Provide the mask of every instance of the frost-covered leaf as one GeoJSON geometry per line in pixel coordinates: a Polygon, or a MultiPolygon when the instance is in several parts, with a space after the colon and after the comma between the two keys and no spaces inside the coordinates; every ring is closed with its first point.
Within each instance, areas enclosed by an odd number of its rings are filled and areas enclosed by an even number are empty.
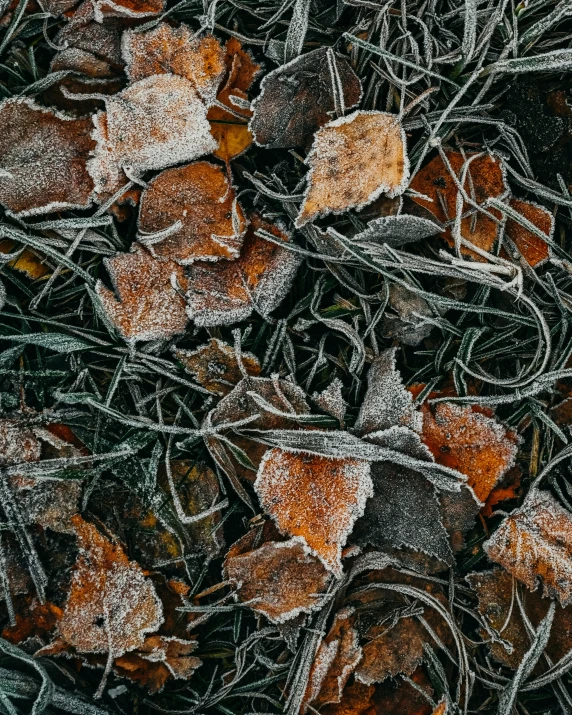
{"type": "Polygon", "coordinates": [[[373,362],[368,373],[368,388],[362,403],[354,428],[356,433],[361,436],[375,431],[384,430],[394,426],[408,427],[420,433],[422,425],[422,417],[414,407],[412,395],[403,385],[401,376],[396,367],[396,348],[390,348],[379,355],[373,362]]]}
{"type": "MultiPolygon", "coordinates": [[[[500,157],[484,153],[479,156],[475,154],[466,154],[466,160],[460,152],[446,151],[446,156],[452,170],[467,194],[480,207],[490,198],[504,198],[508,192],[504,167],[500,157]],[[466,161],[469,169],[463,179],[463,167],[466,161]]],[[[414,195],[413,200],[431,212],[440,223],[449,224],[443,236],[452,248],[455,244],[451,226],[457,215],[457,185],[439,154],[417,173],[411,181],[410,188],[419,193],[427,196],[429,200],[414,195]]],[[[495,220],[464,201],[460,223],[460,232],[462,237],[484,251],[490,252],[498,236],[501,214],[499,210],[490,208],[486,210],[498,220],[495,220]]],[[[485,260],[469,247],[461,246],[461,252],[481,261],[485,260]]]]}
{"type": "Polygon", "coordinates": [[[142,645],[135,650],[125,654],[115,660],[114,669],[117,675],[126,677],[147,687],[148,691],[152,694],[162,690],[166,682],[172,679],[181,680],[188,680],[202,663],[200,659],[192,655],[198,644],[195,640],[185,640],[172,636],[152,635],[147,637],[142,645]]]}
{"type": "Polygon", "coordinates": [[[441,402],[432,411],[426,404],[423,409],[423,440],[434,456],[437,462],[457,470],[466,476],[478,499],[484,502],[493,488],[509,468],[513,466],[518,446],[518,439],[514,432],[507,429],[494,418],[470,406],[460,406],[454,403],[441,402]]]}
{"type": "Polygon", "coordinates": [[[97,22],[103,22],[105,17],[143,18],[158,15],[164,10],[164,0],[92,0],[94,15],[97,22]]]}
{"type": "Polygon", "coordinates": [[[183,77],[191,82],[199,94],[207,104],[212,104],[225,71],[225,53],[217,39],[208,33],[197,39],[188,26],[182,25],[176,28],[162,21],[154,28],[145,32],[128,30],[123,34],[122,51],[128,77],[132,82],[154,75],[169,73],[183,77]]]}
{"type": "MultiPolygon", "coordinates": [[[[326,705],[320,712],[324,715],[367,715],[373,715],[374,702],[373,697],[376,691],[375,686],[367,686],[355,680],[344,689],[343,697],[339,703],[326,705]]],[[[385,712],[391,712],[386,710],[385,712]]]]}
{"type": "Polygon", "coordinates": [[[373,496],[367,501],[364,513],[355,525],[352,541],[361,545],[372,545],[382,550],[406,547],[435,557],[445,564],[451,564],[453,556],[448,534],[443,525],[439,501],[433,485],[419,472],[385,462],[372,464],[371,475],[374,489],[373,496]]]}
{"type": "Polygon", "coordinates": [[[40,106],[28,99],[9,99],[0,104],[0,198],[0,202],[9,210],[22,216],[48,213],[69,208],[84,208],[90,205],[94,184],[86,168],[89,155],[95,146],[91,134],[91,123],[89,119],[74,119],[40,106]]]}
{"type": "Polygon", "coordinates": [[[542,584],[543,595],[558,599],[563,606],[572,604],[572,560],[570,556],[572,545],[572,516],[554,498],[549,492],[533,490],[528,496],[522,506],[511,513],[483,546],[488,556],[534,591],[542,584]]]}
{"type": "Polygon", "coordinates": [[[184,301],[176,285],[182,288],[186,285],[182,267],[171,261],[160,261],[152,257],[146,249],[138,244],[134,244],[132,252],[117,254],[105,261],[117,296],[99,280],[96,286],[96,292],[109,318],[123,337],[129,341],[140,341],[166,339],[184,331],[187,323],[184,301]]]}
{"type": "Polygon", "coordinates": [[[359,103],[362,90],[360,81],[345,58],[335,54],[331,48],[322,47],[302,55],[266,74],[261,83],[261,92],[253,104],[254,115],[250,123],[250,128],[257,144],[270,148],[286,148],[308,145],[317,130],[331,120],[336,110],[342,113],[359,103]]]}
{"type": "Polygon", "coordinates": [[[76,515],[71,519],[80,551],[72,577],[70,590],[59,625],[59,632],[65,643],[81,653],[107,653],[109,658],[116,658],[143,645],[146,634],[154,631],[163,623],[162,607],[152,583],[137,564],[129,561],[122,548],[101,535],[95,527],[76,515]]]}
{"type": "Polygon", "coordinates": [[[222,258],[233,259],[238,257],[246,228],[246,223],[234,190],[220,166],[202,161],[163,171],[151,181],[142,194],[139,215],[140,240],[147,244],[152,254],[162,259],[167,258],[183,265],[199,260],[215,261],[222,258]]]}
{"type": "Polygon", "coordinates": [[[386,244],[393,247],[399,247],[442,232],[444,228],[433,221],[425,218],[406,214],[384,216],[370,221],[367,228],[363,231],[353,236],[352,241],[363,243],[366,251],[370,244],[386,244]]]}
{"type": "Polygon", "coordinates": [[[210,134],[206,114],[206,107],[189,81],[173,74],[162,74],[145,78],[133,84],[118,94],[105,97],[106,112],[94,116],[96,146],[94,156],[88,163],[88,169],[95,183],[97,193],[110,196],[123,185],[122,170],[132,175],[140,175],[146,171],[162,169],[175,164],[191,161],[214,150],[217,144],[210,134]]]}
{"type": "Polygon", "coordinates": [[[255,62],[250,53],[242,47],[238,39],[230,37],[225,46],[225,57],[226,73],[222,82],[222,86],[216,97],[217,105],[211,107],[208,114],[208,119],[211,124],[211,132],[218,144],[218,148],[214,152],[217,157],[227,162],[243,153],[252,144],[253,138],[247,122],[252,115],[252,111],[248,108],[248,91],[260,71],[261,66],[255,62]]]}
{"type": "MultiPolygon", "coordinates": [[[[227,344],[216,338],[212,338],[209,342],[193,351],[175,348],[174,353],[188,373],[194,376],[197,382],[213,393],[220,395],[227,395],[243,377],[243,373],[240,368],[235,350],[227,344]]],[[[257,358],[252,353],[241,353],[242,366],[246,373],[253,376],[259,375],[261,368],[257,358]]]]}
{"type": "Polygon", "coordinates": [[[200,327],[231,324],[247,318],[255,308],[261,315],[266,316],[279,305],[288,292],[301,261],[299,255],[256,235],[256,231],[261,229],[270,233],[281,241],[287,242],[291,239],[279,226],[268,223],[256,215],[252,215],[239,258],[234,261],[223,261],[216,263],[196,262],[188,270],[189,288],[187,295],[189,317],[200,327]]]}
{"type": "MultiPolygon", "coordinates": [[[[514,243],[526,261],[534,267],[540,264],[548,258],[550,253],[548,244],[527,227],[520,224],[515,219],[508,217],[505,228],[506,234],[514,243]]],[[[510,207],[520,214],[526,221],[531,223],[551,240],[554,230],[554,216],[543,207],[534,203],[512,198],[510,198],[510,207]]]]}
{"type": "Polygon", "coordinates": [[[318,559],[309,554],[299,541],[292,539],[284,542],[270,541],[255,549],[244,553],[229,553],[224,563],[224,574],[237,588],[237,594],[240,600],[275,623],[282,623],[296,617],[299,613],[309,613],[322,607],[324,603],[324,593],[331,576],[318,559]]]}
{"type": "MultiPolygon", "coordinates": [[[[530,637],[516,599],[518,584],[509,573],[499,568],[488,571],[469,574],[466,579],[478,597],[478,611],[488,624],[498,635],[498,639],[489,641],[489,649],[494,658],[503,664],[514,669],[518,668],[525,654],[530,647],[530,637]]],[[[564,609],[557,604],[554,620],[546,650],[547,654],[555,663],[570,651],[572,631],[572,611],[570,607],[564,609]]],[[[535,629],[546,615],[551,600],[542,597],[540,593],[522,589],[519,597],[527,617],[535,629]]],[[[484,627],[480,632],[483,638],[489,637],[484,627]]]]}
{"type": "Polygon", "coordinates": [[[330,122],[315,133],[313,147],[307,159],[310,170],[308,177],[308,186],[302,207],[296,221],[298,227],[316,218],[333,213],[342,213],[352,208],[361,209],[383,193],[393,196],[400,194],[405,190],[409,176],[409,171],[404,132],[395,115],[374,111],[357,111],[349,115],[330,122]]]}
{"type": "Polygon", "coordinates": [[[0,467],[10,466],[22,462],[34,462],[40,460],[41,448],[39,440],[31,429],[15,420],[3,419],[0,422],[0,467]]]}
{"type": "Polygon", "coordinates": [[[305,453],[286,452],[280,449],[272,449],[265,454],[260,465],[254,487],[264,509],[273,519],[282,533],[286,533],[298,540],[322,561],[326,567],[339,577],[342,573],[341,553],[357,519],[363,514],[367,499],[373,494],[369,462],[353,459],[331,459],[305,453]]]}
{"type": "Polygon", "coordinates": [[[33,638],[35,643],[50,640],[55,629],[63,613],[62,609],[51,602],[47,601],[43,604],[35,599],[27,605],[25,611],[16,613],[15,624],[4,628],[2,632],[2,637],[12,643],[18,644],[33,638]]]}
{"type": "Polygon", "coordinates": [[[310,707],[316,710],[329,703],[340,703],[345,685],[363,656],[359,642],[359,635],[354,627],[355,611],[352,607],[345,607],[336,613],[333,623],[329,631],[322,641],[316,654],[308,680],[308,685],[301,711],[305,712],[310,707]]]}
{"type": "Polygon", "coordinates": [[[389,289],[388,309],[385,313],[382,325],[382,330],[384,337],[396,339],[406,345],[416,346],[428,336],[433,328],[432,322],[427,322],[423,318],[432,318],[434,313],[426,300],[404,286],[397,284],[392,284],[389,289]]]}
{"type": "Polygon", "coordinates": [[[367,685],[383,682],[387,677],[396,677],[400,672],[410,676],[425,658],[424,644],[428,643],[434,646],[435,642],[418,617],[420,615],[445,645],[451,642],[451,636],[448,627],[441,614],[434,607],[417,600],[415,613],[411,613],[411,602],[405,594],[399,592],[399,585],[416,588],[439,603],[435,605],[448,606],[440,585],[401,573],[391,568],[372,572],[368,580],[374,583],[388,582],[396,585],[397,589],[385,592],[380,588],[364,591],[359,596],[359,600],[366,603],[376,601],[373,624],[368,626],[364,635],[365,641],[362,645],[363,657],[356,669],[356,679],[367,685]]]}
{"type": "Polygon", "coordinates": [[[339,378],[334,378],[330,384],[320,393],[315,392],[312,396],[313,400],[319,408],[336,418],[342,428],[344,418],[348,404],[344,399],[342,394],[343,384],[339,378]]]}

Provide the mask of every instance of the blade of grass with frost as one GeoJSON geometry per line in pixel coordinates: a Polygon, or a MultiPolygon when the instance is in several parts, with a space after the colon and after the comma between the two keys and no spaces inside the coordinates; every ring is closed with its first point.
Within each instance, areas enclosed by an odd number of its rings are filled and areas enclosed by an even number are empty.
{"type": "Polygon", "coordinates": [[[529,57],[509,59],[500,61],[487,66],[482,69],[479,75],[481,77],[485,77],[492,73],[503,74],[525,74],[537,72],[564,72],[572,70],[572,50],[566,49],[561,49],[543,54],[529,57]]]}
{"type": "Polygon", "coordinates": [[[301,54],[308,28],[311,0],[295,0],[293,12],[290,22],[286,39],[285,48],[285,63],[287,63],[296,57],[301,54]]]}
{"type": "Polygon", "coordinates": [[[572,15],[572,5],[569,0],[562,0],[550,14],[540,19],[525,31],[519,39],[520,44],[526,44],[534,41],[551,29],[562,20],[572,15]]]}

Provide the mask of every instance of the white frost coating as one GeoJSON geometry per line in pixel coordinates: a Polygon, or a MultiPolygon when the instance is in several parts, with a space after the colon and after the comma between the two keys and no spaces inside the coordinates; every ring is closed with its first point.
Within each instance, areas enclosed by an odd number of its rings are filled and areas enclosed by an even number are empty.
{"type": "Polygon", "coordinates": [[[406,148],[406,136],[403,126],[397,122],[397,116],[386,112],[357,110],[346,116],[333,120],[316,132],[312,148],[305,161],[311,168],[307,178],[308,185],[304,195],[302,207],[295,223],[297,227],[304,225],[308,220],[333,214],[337,215],[345,212],[350,209],[361,210],[385,193],[390,199],[402,194],[408,186],[410,177],[410,166],[406,148]],[[320,140],[329,133],[329,130],[352,123],[357,118],[363,116],[384,116],[394,118],[395,124],[398,128],[400,139],[403,149],[403,173],[400,183],[393,187],[381,181],[373,191],[360,202],[346,206],[340,209],[325,207],[311,218],[302,218],[305,206],[312,189],[312,181],[316,171],[316,165],[324,158],[321,154],[324,150],[335,158],[343,144],[336,146],[336,143],[325,142],[320,146],[320,140]]]}
{"type": "MultiPolygon", "coordinates": [[[[367,501],[374,493],[369,462],[354,459],[310,458],[310,462],[329,463],[335,471],[326,478],[319,479],[316,468],[316,479],[301,479],[299,471],[304,471],[304,459],[310,457],[308,453],[294,453],[276,448],[267,451],[261,460],[254,486],[263,508],[272,518],[281,532],[289,535],[323,563],[324,567],[340,579],[343,573],[341,557],[342,549],[351,533],[356,520],[363,515],[367,501]],[[292,455],[298,455],[296,469],[291,468],[292,455]]],[[[313,468],[306,465],[306,471],[313,468]]]]}
{"type": "Polygon", "coordinates": [[[406,214],[383,216],[370,222],[367,228],[353,237],[351,242],[378,243],[386,243],[390,246],[397,247],[420,240],[444,231],[444,227],[429,219],[406,214]]]}
{"type": "MultiPolygon", "coordinates": [[[[116,16],[130,18],[141,18],[154,16],[160,14],[163,9],[164,3],[158,4],[156,10],[135,10],[121,4],[121,2],[115,2],[112,0],[92,0],[92,5],[94,13],[94,18],[96,22],[103,23],[105,18],[109,16],[116,16]]],[[[132,3],[137,6],[136,2],[132,3]]]]}
{"type": "Polygon", "coordinates": [[[388,429],[393,426],[405,426],[419,433],[422,431],[423,419],[421,413],[415,409],[411,393],[404,387],[399,373],[396,368],[395,356],[397,348],[392,348],[383,352],[373,362],[368,374],[368,388],[354,427],[355,433],[361,436],[371,432],[388,429]]]}
{"type": "Polygon", "coordinates": [[[88,163],[88,170],[93,179],[98,192],[107,191],[119,182],[121,169],[136,177],[148,170],[156,170],[195,159],[216,149],[218,145],[210,133],[210,126],[206,118],[207,108],[196,93],[192,84],[184,78],[169,74],[146,77],[116,95],[106,97],[105,131],[102,123],[104,119],[101,113],[94,117],[95,132],[93,136],[97,143],[94,156],[88,163]]]}
{"type": "Polygon", "coordinates": [[[394,425],[389,428],[369,433],[363,437],[363,439],[389,449],[406,454],[416,459],[434,462],[433,455],[427,446],[423,443],[419,434],[408,427],[394,425]]]}
{"type": "Polygon", "coordinates": [[[338,378],[334,378],[327,388],[320,393],[314,392],[312,398],[319,407],[326,412],[337,419],[342,427],[344,418],[348,404],[344,399],[342,394],[343,382],[338,378]]]}

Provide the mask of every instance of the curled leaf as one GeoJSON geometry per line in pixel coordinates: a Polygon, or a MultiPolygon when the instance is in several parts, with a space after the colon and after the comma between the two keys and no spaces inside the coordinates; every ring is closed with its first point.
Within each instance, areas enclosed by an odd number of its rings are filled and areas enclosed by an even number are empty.
{"type": "Polygon", "coordinates": [[[214,261],[222,258],[233,259],[239,256],[246,226],[241,207],[237,202],[235,192],[220,166],[202,161],[163,171],[151,181],[142,195],[139,216],[140,239],[148,244],[150,252],[157,257],[171,259],[182,265],[188,264],[198,260],[214,261]]]}
{"type": "Polygon", "coordinates": [[[384,192],[391,197],[401,194],[406,189],[409,173],[404,131],[395,115],[382,112],[356,111],[348,116],[332,121],[317,131],[307,162],[311,168],[308,177],[308,186],[302,207],[296,221],[298,227],[320,216],[325,216],[331,213],[342,213],[352,208],[359,209],[371,203],[384,192]]]}

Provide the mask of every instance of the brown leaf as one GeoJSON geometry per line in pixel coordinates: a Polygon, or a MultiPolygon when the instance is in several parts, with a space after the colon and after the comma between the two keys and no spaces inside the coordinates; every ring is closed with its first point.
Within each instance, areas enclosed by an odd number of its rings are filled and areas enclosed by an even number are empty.
{"type": "Polygon", "coordinates": [[[409,174],[404,132],[395,115],[382,112],[357,111],[349,115],[333,121],[321,128],[315,135],[312,149],[306,160],[311,168],[308,177],[308,186],[302,207],[296,221],[298,227],[316,218],[333,213],[338,214],[352,208],[359,209],[372,202],[383,193],[387,193],[390,197],[401,194],[406,188],[409,174]]]}
{"type": "Polygon", "coordinates": [[[361,84],[346,58],[336,55],[331,48],[323,47],[298,57],[265,75],[261,83],[261,92],[253,104],[254,116],[249,125],[257,144],[270,148],[282,148],[306,146],[318,129],[329,122],[338,105],[342,103],[345,110],[354,107],[360,100],[362,91],[361,84]],[[336,71],[339,79],[339,88],[334,79],[336,71]]]}
{"type": "Polygon", "coordinates": [[[114,17],[141,18],[153,16],[160,14],[164,8],[164,0],[90,0],[93,6],[95,18],[97,22],[103,22],[104,17],[114,17]]]}
{"type": "Polygon", "coordinates": [[[534,592],[542,582],[543,595],[558,599],[563,607],[572,603],[572,560],[569,553],[572,548],[572,516],[554,498],[550,493],[534,490],[529,493],[523,505],[511,513],[483,546],[489,558],[498,563],[516,578],[523,582],[534,592]]]}
{"type": "Polygon", "coordinates": [[[309,613],[322,607],[324,602],[323,594],[331,576],[320,562],[306,551],[301,543],[292,539],[284,542],[270,541],[252,551],[237,555],[228,555],[224,563],[225,577],[236,586],[239,599],[275,623],[282,623],[295,617],[301,613],[309,613]]]}
{"type": "MultiPolygon", "coordinates": [[[[478,596],[478,611],[493,630],[508,644],[492,640],[485,629],[481,629],[481,636],[489,641],[488,647],[495,659],[507,666],[516,669],[531,646],[531,637],[524,623],[517,601],[517,589],[526,615],[535,629],[547,614],[550,601],[542,598],[539,592],[531,592],[524,588],[520,588],[511,575],[502,569],[496,568],[490,571],[470,574],[465,578],[478,596]]],[[[550,635],[545,652],[555,663],[569,652],[572,633],[572,611],[570,607],[564,609],[557,605],[550,635]]]]}
{"type": "Polygon", "coordinates": [[[330,570],[339,578],[342,574],[341,553],[355,522],[364,512],[366,501],[373,493],[369,462],[353,459],[332,459],[307,453],[291,453],[276,448],[268,451],[262,459],[254,486],[263,508],[273,518],[281,532],[289,534],[306,546],[330,570]]]}
{"type": "MultiPolygon", "coordinates": [[[[217,395],[227,395],[244,376],[239,366],[236,353],[232,347],[217,338],[211,338],[209,342],[193,351],[178,349],[173,350],[176,357],[183,365],[185,371],[192,375],[200,385],[217,395]]],[[[248,375],[255,376],[260,375],[261,368],[257,358],[252,353],[241,353],[242,368],[248,375]]]]}
{"type": "Polygon", "coordinates": [[[31,99],[9,99],[0,104],[0,125],[4,128],[0,134],[0,202],[13,213],[23,216],[42,214],[72,208],[84,208],[90,205],[94,184],[87,171],[86,163],[94,145],[91,135],[91,123],[89,119],[74,119],[35,104],[31,99]]]}
{"type": "Polygon", "coordinates": [[[10,466],[23,462],[34,462],[40,460],[41,450],[41,446],[39,441],[33,431],[20,423],[16,420],[4,419],[0,419],[0,467],[10,466]]]}
{"type": "Polygon", "coordinates": [[[366,715],[431,715],[432,709],[429,704],[433,691],[429,680],[420,666],[410,677],[411,683],[405,680],[387,680],[375,689],[375,709],[366,715]]]}
{"type": "Polygon", "coordinates": [[[139,216],[140,239],[147,243],[152,254],[157,257],[171,259],[183,266],[200,260],[215,261],[221,259],[234,259],[238,257],[243,241],[246,224],[241,208],[237,201],[235,192],[220,166],[203,161],[163,171],[150,182],[142,195],[139,216]],[[147,239],[145,235],[166,232],[166,236],[156,242],[152,239],[147,239]]]}
{"type": "Polygon", "coordinates": [[[454,403],[437,403],[433,411],[425,404],[423,408],[423,441],[431,451],[438,463],[455,469],[468,476],[468,483],[473,489],[478,499],[484,501],[505,472],[514,464],[518,443],[516,435],[494,419],[469,406],[459,406],[454,403]]]}
{"type": "Polygon", "coordinates": [[[198,39],[187,25],[174,27],[162,21],[154,28],[146,32],[126,31],[123,36],[122,53],[127,66],[126,70],[129,78],[132,82],[154,75],[169,73],[183,77],[192,83],[198,93],[208,105],[213,103],[218,87],[226,70],[224,49],[213,35],[207,34],[198,39]]]}
{"type": "Polygon", "coordinates": [[[406,345],[416,346],[429,336],[434,326],[424,318],[433,318],[435,313],[426,300],[404,286],[392,284],[389,289],[388,309],[384,315],[382,325],[382,333],[384,337],[394,339],[406,345]]]}
{"type": "MultiPolygon", "coordinates": [[[[489,198],[503,199],[509,192],[501,159],[485,153],[481,155],[469,154],[464,157],[460,152],[446,151],[445,153],[452,170],[460,183],[465,162],[470,162],[468,171],[463,184],[464,191],[481,207],[489,198]]],[[[416,196],[412,197],[415,202],[429,210],[441,224],[451,222],[456,218],[457,185],[439,154],[417,173],[411,182],[410,188],[419,193],[427,196],[429,200],[416,196]]],[[[491,250],[498,236],[501,213],[495,209],[486,209],[499,223],[465,202],[462,209],[463,215],[470,210],[471,214],[461,219],[461,234],[464,239],[486,252],[491,250]]],[[[479,261],[485,260],[469,247],[461,246],[461,252],[479,261]]],[[[450,225],[442,235],[452,248],[455,244],[450,225]]]]}
{"type": "Polygon", "coordinates": [[[16,613],[16,621],[15,625],[6,627],[2,632],[2,637],[12,643],[17,644],[21,643],[32,637],[36,637],[42,640],[47,639],[53,632],[62,616],[63,612],[59,607],[48,601],[43,604],[34,599],[30,604],[26,603],[25,609],[16,613]]]}
{"type": "Polygon", "coordinates": [[[126,677],[147,687],[151,694],[158,692],[163,689],[166,682],[171,679],[188,680],[194,672],[202,663],[200,659],[190,654],[197,648],[197,641],[157,635],[152,635],[147,637],[142,645],[136,650],[123,655],[115,660],[114,669],[117,675],[126,677]]]}
{"type": "Polygon", "coordinates": [[[362,657],[362,651],[359,644],[359,636],[354,627],[354,608],[346,607],[336,613],[332,627],[321,643],[316,654],[309,677],[307,689],[301,709],[302,714],[310,707],[314,710],[319,710],[324,705],[331,703],[340,703],[342,699],[342,694],[348,680],[362,657]]]}
{"type": "Polygon", "coordinates": [[[262,229],[284,242],[290,242],[290,237],[278,225],[268,223],[256,215],[252,215],[249,227],[246,234],[240,256],[237,260],[213,263],[197,262],[189,266],[189,291],[187,295],[189,317],[200,327],[231,324],[247,318],[255,308],[264,317],[278,306],[288,292],[301,261],[299,255],[256,235],[255,231],[262,229]]]}
{"type": "Polygon", "coordinates": [[[191,161],[216,149],[216,143],[210,135],[205,106],[188,80],[173,74],[160,74],[139,80],[117,95],[105,97],[106,113],[100,113],[94,117],[96,145],[95,155],[87,164],[98,194],[111,195],[123,185],[122,169],[129,174],[140,175],[145,171],[162,169],[175,164],[191,161]]]}
{"type": "Polygon", "coordinates": [[[154,259],[144,247],[136,243],[131,253],[118,254],[104,261],[118,297],[99,280],[96,285],[96,292],[108,317],[126,341],[140,341],[166,339],[184,331],[188,320],[185,310],[185,302],[173,285],[177,283],[184,289],[186,285],[182,267],[171,261],[161,261],[154,259]]]}
{"type": "Polygon", "coordinates": [[[490,517],[493,513],[494,507],[502,501],[514,499],[518,497],[518,492],[521,482],[522,471],[518,466],[514,466],[502,477],[500,483],[495,486],[487,498],[484,506],[481,511],[482,517],[490,517]]]}
{"type": "Polygon", "coordinates": [[[70,591],[59,626],[59,632],[65,643],[81,653],[107,653],[109,658],[116,658],[143,645],[146,634],[154,631],[163,623],[162,607],[151,582],[144,575],[140,567],[134,562],[130,562],[120,546],[111,542],[99,533],[95,527],[76,515],[71,519],[78,541],[80,551],[72,578],[70,591]]]}
{"type": "MultiPolygon", "coordinates": [[[[528,229],[509,217],[506,223],[505,230],[506,234],[514,243],[526,261],[533,267],[537,266],[549,257],[550,253],[548,244],[528,229]]],[[[510,206],[535,226],[551,240],[554,230],[554,216],[543,207],[531,202],[510,198],[510,206]]]]}
{"type": "Polygon", "coordinates": [[[18,251],[19,255],[15,258],[9,261],[6,265],[26,275],[33,280],[41,278],[50,272],[49,266],[45,262],[46,259],[39,256],[31,250],[25,249],[20,251],[20,247],[14,242],[9,240],[0,241],[0,253],[6,254],[18,251]]]}
{"type": "MultiPolygon", "coordinates": [[[[373,697],[375,692],[375,686],[368,686],[356,681],[345,688],[342,699],[339,703],[326,705],[320,712],[324,715],[375,715],[376,711],[373,707],[374,703],[373,697]]],[[[389,714],[393,711],[385,710],[387,711],[380,711],[380,715],[384,712],[389,714]]],[[[412,715],[408,711],[406,715],[412,715]]],[[[395,713],[400,712],[396,709],[395,713]]]]}

